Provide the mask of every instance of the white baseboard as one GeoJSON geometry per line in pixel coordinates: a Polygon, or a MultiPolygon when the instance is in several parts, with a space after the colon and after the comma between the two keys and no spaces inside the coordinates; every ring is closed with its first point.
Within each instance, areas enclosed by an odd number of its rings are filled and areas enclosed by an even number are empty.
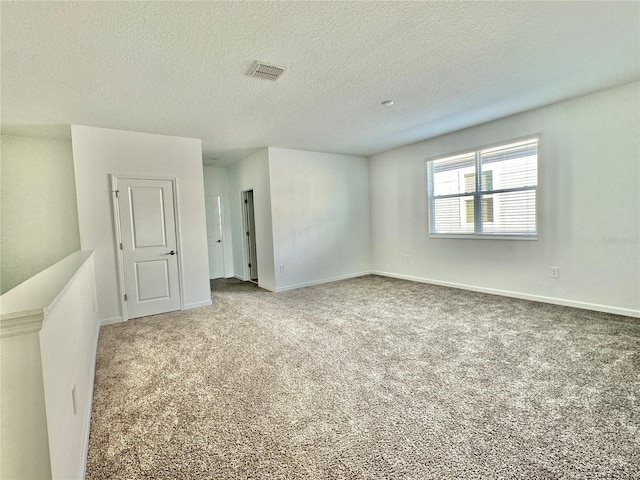
{"type": "MultiPolygon", "coordinates": [[[[208,306],[212,305],[211,299],[207,300],[185,304],[183,310],[187,310],[204,306],[208,306]]],[[[116,317],[112,317],[100,320],[100,326],[102,326],[124,322],[123,316],[118,316],[116,317]]]]}
{"type": "Polygon", "coordinates": [[[602,312],[638,318],[640,318],[640,310],[636,310],[611,306],[551,297],[530,294],[475,286],[450,282],[441,281],[412,276],[379,271],[373,271],[372,274],[424,283],[485,293],[496,295],[535,301],[565,306],[602,312]]]}
{"type": "Polygon", "coordinates": [[[125,321],[124,320],[122,316],[115,316],[117,317],[113,317],[102,319],[101,318],[99,322],[101,327],[104,326],[117,323],[121,323],[125,321]]]}
{"type": "Polygon", "coordinates": [[[375,272],[367,271],[327,278],[306,282],[301,283],[282,286],[275,289],[275,292],[282,292],[295,289],[332,282],[368,275],[375,272]]]}
{"type": "Polygon", "coordinates": [[[183,310],[187,310],[200,307],[213,305],[212,304],[212,300],[210,299],[208,300],[207,300],[185,304],[183,310]]]}

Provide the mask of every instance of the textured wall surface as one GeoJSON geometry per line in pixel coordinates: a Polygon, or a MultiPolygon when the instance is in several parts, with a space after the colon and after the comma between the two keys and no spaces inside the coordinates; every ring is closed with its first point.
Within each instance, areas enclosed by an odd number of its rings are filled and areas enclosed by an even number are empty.
{"type": "Polygon", "coordinates": [[[278,291],[365,273],[370,270],[369,185],[368,159],[363,157],[269,147],[269,162],[274,245],[274,259],[276,267],[276,283],[278,291]]]}
{"type": "Polygon", "coordinates": [[[500,291],[522,296],[591,307],[626,314],[640,314],[640,157],[640,85],[635,83],[500,120],[374,156],[370,158],[373,262],[373,270],[414,279],[420,279],[493,291],[500,291]],[[481,240],[429,238],[427,216],[426,159],[433,157],[537,133],[540,133],[538,192],[538,241],[481,240]],[[559,279],[550,279],[550,266],[560,267],[559,279]]]}
{"type": "Polygon", "coordinates": [[[1,144],[1,248],[0,252],[1,272],[1,293],[5,292],[80,248],[71,141],[2,135],[1,144]]]}
{"type": "Polygon", "coordinates": [[[269,168],[269,158],[268,149],[265,148],[234,164],[229,171],[229,189],[233,244],[234,270],[236,276],[243,278],[245,270],[244,245],[245,237],[243,229],[241,192],[253,189],[255,218],[255,228],[259,286],[274,291],[276,287],[275,274],[271,202],[269,168]]]}
{"type": "Polygon", "coordinates": [[[175,178],[177,194],[180,265],[184,308],[190,308],[210,303],[204,188],[201,145],[198,139],[165,136],[72,125],[73,148],[77,190],[80,233],[82,249],[95,249],[95,265],[97,278],[98,310],[101,322],[115,322],[122,319],[116,249],[116,242],[109,174],[124,175],[135,175],[147,178],[175,178]]]}

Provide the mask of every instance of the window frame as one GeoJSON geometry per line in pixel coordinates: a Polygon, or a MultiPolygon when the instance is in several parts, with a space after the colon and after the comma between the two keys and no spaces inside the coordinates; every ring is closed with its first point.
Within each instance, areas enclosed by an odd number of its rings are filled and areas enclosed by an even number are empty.
{"type": "Polygon", "coordinates": [[[427,203],[428,237],[436,239],[495,240],[517,240],[534,241],[538,239],[539,231],[539,198],[538,191],[540,172],[540,145],[541,135],[539,133],[488,144],[477,147],[428,158],[426,159],[427,173],[427,203]],[[482,163],[480,153],[485,150],[533,140],[537,141],[536,185],[503,189],[481,190],[482,178],[482,163]],[[532,191],[536,191],[535,200],[535,233],[528,234],[518,233],[511,234],[505,233],[492,233],[478,232],[478,225],[483,223],[480,201],[475,201],[476,198],[482,199],[484,195],[525,191],[532,191]],[[475,159],[474,168],[476,187],[474,192],[465,192],[434,197],[433,192],[434,188],[433,181],[433,162],[447,158],[473,154],[475,159]],[[434,233],[435,227],[435,199],[442,198],[457,198],[464,199],[469,198],[474,199],[474,228],[472,232],[466,233],[434,233]]]}

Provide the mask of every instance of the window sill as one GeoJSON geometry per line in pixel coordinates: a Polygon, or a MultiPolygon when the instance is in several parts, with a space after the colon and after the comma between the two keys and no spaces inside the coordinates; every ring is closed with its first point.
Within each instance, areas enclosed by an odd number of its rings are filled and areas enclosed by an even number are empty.
{"type": "Polygon", "coordinates": [[[537,241],[537,235],[516,235],[484,234],[480,235],[476,234],[429,234],[429,238],[436,239],[451,239],[474,240],[506,240],[529,241],[537,241]]]}

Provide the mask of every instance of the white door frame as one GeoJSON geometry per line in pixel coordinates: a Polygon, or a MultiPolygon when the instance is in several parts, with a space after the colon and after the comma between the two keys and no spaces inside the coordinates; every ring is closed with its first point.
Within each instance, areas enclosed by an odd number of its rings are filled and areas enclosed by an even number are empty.
{"type": "MultiPolygon", "coordinates": [[[[243,262],[243,280],[259,284],[259,269],[258,272],[258,282],[255,282],[252,278],[251,272],[249,266],[249,259],[251,256],[249,251],[250,247],[248,246],[246,233],[247,229],[246,208],[244,201],[244,193],[252,192],[254,201],[252,206],[254,215],[254,227],[252,233],[256,242],[256,248],[255,257],[257,257],[257,239],[255,229],[255,191],[253,187],[243,189],[240,193],[240,202],[241,206],[242,228],[243,262]]],[[[257,258],[252,258],[251,260],[256,263],[256,270],[257,268],[257,258]]]]}
{"type": "Polygon", "coordinates": [[[178,281],[180,296],[180,309],[184,311],[184,300],[183,279],[181,256],[182,250],[179,213],[178,204],[178,196],[177,179],[173,177],[152,176],[129,174],[109,174],[110,188],[112,200],[112,206],[114,225],[115,240],[114,247],[116,254],[116,262],[118,277],[119,302],[123,321],[129,321],[129,316],[125,299],[126,288],[124,266],[123,251],[119,248],[122,241],[120,217],[118,199],[118,188],[117,183],[118,179],[147,180],[155,180],[170,181],[172,185],[173,196],[176,238],[177,245],[178,281]]]}
{"type": "Polygon", "coordinates": [[[250,281],[250,274],[248,266],[248,259],[249,255],[247,251],[246,230],[246,218],[244,202],[244,193],[253,189],[249,188],[240,191],[241,219],[242,231],[242,243],[243,265],[243,281],[250,281]]]}

